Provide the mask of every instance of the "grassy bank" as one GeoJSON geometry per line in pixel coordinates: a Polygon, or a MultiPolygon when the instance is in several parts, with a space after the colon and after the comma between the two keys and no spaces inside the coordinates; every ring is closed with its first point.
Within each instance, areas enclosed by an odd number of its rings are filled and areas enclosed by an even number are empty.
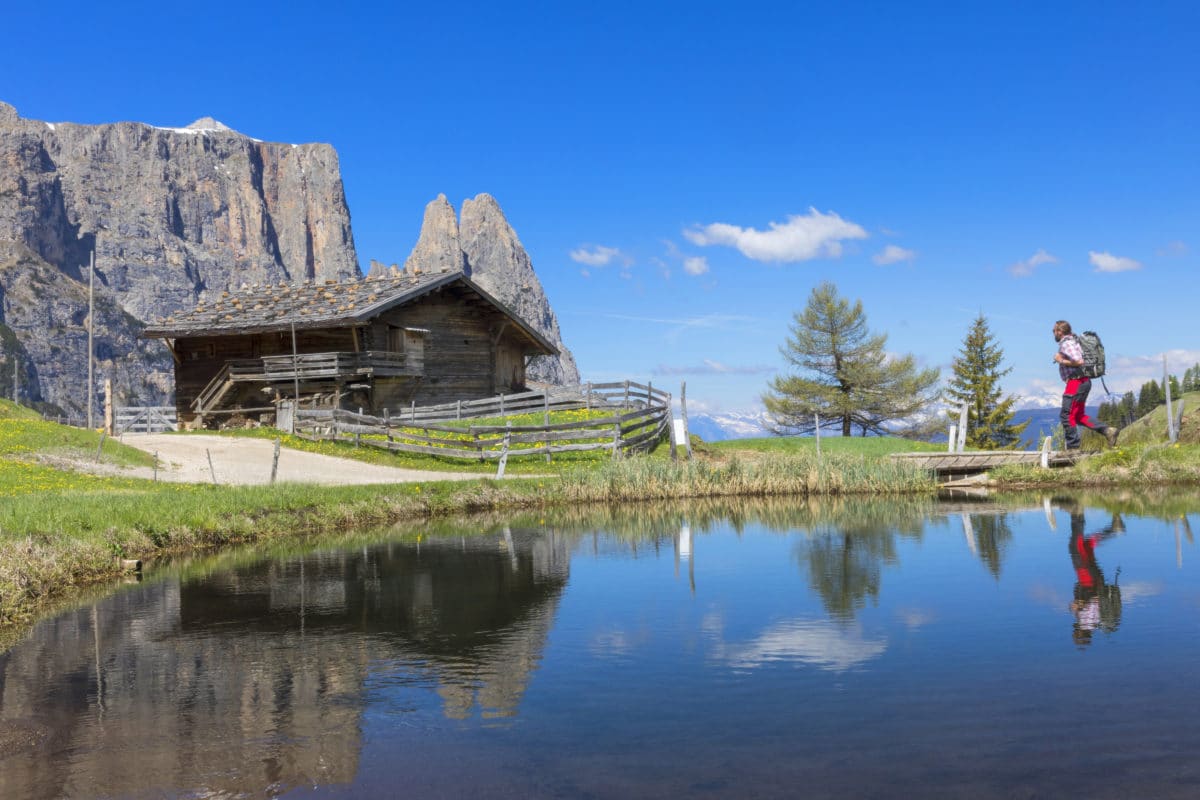
{"type": "MultiPolygon", "coordinates": [[[[823,496],[932,493],[934,484],[921,472],[870,454],[785,452],[765,456],[756,444],[734,453],[725,448],[691,462],[671,462],[664,447],[650,456],[558,466],[561,475],[497,482],[481,477],[478,481],[332,487],[291,484],[243,487],[164,483],[126,478],[96,476],[62,469],[55,459],[93,458],[100,435],[42,422],[25,410],[0,402],[0,556],[0,625],[12,625],[80,586],[116,576],[121,559],[145,559],[236,544],[271,542],[303,534],[391,524],[400,520],[430,519],[455,512],[548,507],[592,503],[735,496],[823,496]]],[[[445,468],[440,459],[427,458],[417,465],[382,451],[345,445],[295,441],[303,448],[393,465],[445,468]]],[[[142,466],[150,457],[110,440],[105,443],[104,460],[142,466]]],[[[529,464],[546,473],[545,461],[534,458],[529,464]]]]}

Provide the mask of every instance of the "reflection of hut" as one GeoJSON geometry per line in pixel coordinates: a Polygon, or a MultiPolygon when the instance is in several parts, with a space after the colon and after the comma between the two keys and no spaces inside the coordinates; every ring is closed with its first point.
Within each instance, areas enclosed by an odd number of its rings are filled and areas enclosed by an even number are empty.
{"type": "Polygon", "coordinates": [[[364,408],[379,414],[383,409],[480,398],[524,389],[526,358],[559,351],[512,311],[459,272],[422,273],[415,271],[386,274],[354,282],[246,287],[200,303],[195,309],[149,326],[143,336],[164,339],[174,357],[177,414],[185,421],[211,414],[269,409],[273,398],[292,398],[298,390],[302,400],[326,407],[364,408]]]}
{"type": "Polygon", "coordinates": [[[436,685],[448,717],[514,715],[544,648],[569,570],[569,543],[556,535],[515,531],[498,546],[496,537],[424,540],[419,547],[393,543],[360,552],[325,552],[220,571],[182,585],[165,580],[45,622],[0,659],[0,733],[18,729],[29,745],[13,754],[0,736],[0,797],[63,796],[155,796],[200,788],[215,796],[243,796],[307,785],[351,782],[358,770],[365,685],[373,665],[402,662],[436,685]]]}

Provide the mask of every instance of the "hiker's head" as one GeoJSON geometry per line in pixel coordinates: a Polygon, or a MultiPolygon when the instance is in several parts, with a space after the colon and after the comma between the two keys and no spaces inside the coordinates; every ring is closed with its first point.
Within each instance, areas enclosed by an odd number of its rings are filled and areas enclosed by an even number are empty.
{"type": "Polygon", "coordinates": [[[1059,320],[1054,324],[1053,331],[1054,337],[1056,341],[1061,340],[1062,337],[1072,333],[1071,324],[1065,320],[1059,320]]]}

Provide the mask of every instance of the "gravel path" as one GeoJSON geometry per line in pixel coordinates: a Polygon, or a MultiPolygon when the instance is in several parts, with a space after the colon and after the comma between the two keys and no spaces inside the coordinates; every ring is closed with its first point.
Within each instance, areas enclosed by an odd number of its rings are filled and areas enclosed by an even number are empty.
{"type": "MultiPolygon", "coordinates": [[[[150,453],[158,453],[159,463],[158,480],[203,483],[212,482],[214,470],[217,483],[231,485],[269,484],[275,442],[270,440],[204,435],[127,434],[121,438],[123,443],[150,453]],[[208,465],[211,454],[212,472],[208,465]]],[[[334,485],[396,483],[441,480],[475,480],[485,476],[477,474],[404,469],[369,464],[354,460],[299,451],[283,447],[280,452],[277,481],[334,485]]],[[[120,475],[149,478],[154,474],[151,468],[120,469],[120,475]]]]}

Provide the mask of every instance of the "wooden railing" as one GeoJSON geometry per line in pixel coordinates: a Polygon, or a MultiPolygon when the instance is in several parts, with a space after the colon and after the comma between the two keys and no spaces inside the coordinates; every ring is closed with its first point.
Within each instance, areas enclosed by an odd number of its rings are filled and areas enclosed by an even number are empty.
{"type": "Polygon", "coordinates": [[[411,366],[405,353],[385,351],[368,351],[364,352],[337,352],[266,356],[260,359],[260,372],[252,377],[248,375],[241,380],[262,380],[273,381],[297,378],[303,380],[366,375],[389,376],[395,375],[416,374],[417,370],[411,366]]]}
{"type": "Polygon", "coordinates": [[[301,409],[296,416],[296,432],[306,438],[345,441],[397,451],[476,460],[499,460],[502,465],[509,456],[545,455],[548,460],[553,453],[603,451],[618,455],[650,449],[671,431],[671,394],[632,382],[593,384],[571,390],[558,389],[547,392],[527,392],[480,400],[403,410],[378,417],[337,409],[301,409]],[[473,419],[486,420],[541,411],[547,416],[543,425],[484,424],[462,425],[473,419]],[[550,410],[587,409],[600,414],[574,422],[549,424],[548,418],[550,410]],[[459,425],[439,424],[456,420],[459,425]]]}

